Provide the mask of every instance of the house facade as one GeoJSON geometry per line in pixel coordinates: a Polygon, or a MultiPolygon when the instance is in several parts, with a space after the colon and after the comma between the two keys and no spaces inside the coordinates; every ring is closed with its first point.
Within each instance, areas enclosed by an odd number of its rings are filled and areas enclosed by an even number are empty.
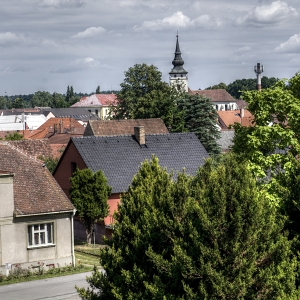
{"type": "Polygon", "coordinates": [[[210,100],[210,101],[217,111],[221,111],[234,110],[238,109],[238,107],[236,101],[225,89],[207,90],[191,90],[189,89],[188,93],[192,95],[198,94],[211,99],[210,100]]]}
{"type": "Polygon", "coordinates": [[[106,120],[109,115],[109,107],[111,106],[115,106],[117,103],[117,98],[116,94],[112,93],[113,94],[94,94],[90,96],[85,96],[81,98],[79,102],[76,103],[71,106],[73,108],[83,108],[87,110],[102,120],[106,120]]]}
{"type": "Polygon", "coordinates": [[[98,228],[98,237],[101,241],[103,235],[110,236],[114,222],[113,215],[117,208],[120,201],[121,194],[127,191],[129,186],[142,163],[146,160],[150,160],[153,155],[157,156],[161,166],[166,168],[169,172],[173,171],[176,177],[177,172],[185,170],[186,174],[195,175],[199,167],[203,165],[208,154],[194,133],[177,133],[145,134],[145,129],[143,126],[133,127],[134,132],[129,135],[103,136],[88,136],[80,138],[72,138],[62,156],[53,175],[65,193],[69,196],[69,191],[71,187],[69,179],[77,167],[80,169],[89,168],[94,172],[102,170],[112,188],[112,195],[109,197],[108,202],[110,208],[109,215],[104,221],[103,226],[98,228]]]}
{"type": "Polygon", "coordinates": [[[40,161],[10,144],[6,142],[0,142],[0,272],[6,275],[8,267],[18,264],[23,268],[31,267],[38,267],[39,263],[43,263],[45,268],[53,266],[75,264],[74,252],[73,227],[73,217],[75,213],[75,209],[44,164],[40,161]]]}

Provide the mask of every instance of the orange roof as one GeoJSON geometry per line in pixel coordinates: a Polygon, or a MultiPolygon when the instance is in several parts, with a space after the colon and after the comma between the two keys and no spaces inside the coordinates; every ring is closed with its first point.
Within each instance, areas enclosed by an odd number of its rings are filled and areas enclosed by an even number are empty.
{"type": "Polygon", "coordinates": [[[45,123],[41,125],[38,129],[53,128],[55,124],[57,127],[58,130],[61,120],[63,124],[63,128],[67,129],[74,128],[82,128],[83,126],[83,125],[73,118],[49,118],[45,123]]]}
{"type": "Polygon", "coordinates": [[[226,111],[217,111],[217,112],[219,116],[218,120],[220,125],[222,129],[226,129],[230,126],[228,125],[232,125],[235,123],[239,123],[243,126],[250,127],[248,126],[253,126],[255,125],[251,122],[255,119],[254,118],[253,116],[248,110],[244,109],[244,116],[242,119],[242,123],[241,121],[241,117],[240,110],[226,111]]]}

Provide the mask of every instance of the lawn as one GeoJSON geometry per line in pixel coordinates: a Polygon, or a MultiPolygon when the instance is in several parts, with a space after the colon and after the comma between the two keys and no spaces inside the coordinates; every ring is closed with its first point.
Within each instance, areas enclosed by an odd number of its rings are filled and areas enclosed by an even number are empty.
{"type": "Polygon", "coordinates": [[[15,268],[11,275],[7,277],[0,274],[0,286],[2,285],[15,283],[42,279],[62,276],[91,271],[93,270],[94,265],[101,269],[99,257],[100,248],[106,246],[100,245],[85,245],[87,244],[77,242],[75,246],[75,253],[76,267],[69,266],[63,267],[58,268],[58,267],[47,270],[48,269],[42,269],[42,272],[38,272],[34,273],[27,270],[23,270],[22,268],[15,268]]]}

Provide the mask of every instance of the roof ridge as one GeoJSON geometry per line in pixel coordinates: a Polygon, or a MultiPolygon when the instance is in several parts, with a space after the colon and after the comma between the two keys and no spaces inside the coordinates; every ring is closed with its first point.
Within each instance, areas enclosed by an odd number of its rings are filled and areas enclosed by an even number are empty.
{"type": "Polygon", "coordinates": [[[34,160],[34,161],[42,164],[42,161],[41,160],[34,157],[25,152],[24,152],[15,146],[14,146],[10,143],[6,141],[2,142],[2,144],[4,144],[11,148],[11,149],[15,150],[25,156],[32,160],[34,160]]]}

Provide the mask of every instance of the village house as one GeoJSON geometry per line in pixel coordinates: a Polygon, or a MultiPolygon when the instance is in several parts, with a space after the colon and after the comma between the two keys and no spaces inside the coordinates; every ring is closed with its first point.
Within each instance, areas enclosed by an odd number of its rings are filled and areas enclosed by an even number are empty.
{"type": "Polygon", "coordinates": [[[4,141],[0,143],[0,273],[5,274],[7,268],[19,264],[22,268],[33,267],[38,267],[42,261],[46,268],[51,266],[75,264],[73,236],[73,218],[75,210],[72,204],[43,163],[43,162],[23,151],[19,147],[15,147],[13,143],[9,143],[4,141]]]}
{"type": "MultiPolygon", "coordinates": [[[[133,133],[125,135],[95,136],[88,136],[80,138],[72,138],[63,154],[53,175],[63,190],[68,196],[71,185],[69,179],[77,167],[80,169],[89,168],[94,172],[101,170],[108,179],[108,183],[112,188],[112,195],[109,197],[108,202],[110,209],[109,216],[105,219],[103,224],[97,227],[96,240],[101,241],[103,235],[110,237],[114,222],[113,214],[117,209],[121,194],[127,190],[134,176],[143,162],[151,159],[153,155],[157,156],[162,167],[166,168],[168,172],[175,172],[175,177],[177,172],[185,170],[186,174],[195,175],[199,167],[203,165],[208,154],[194,133],[175,133],[145,134],[146,129],[142,126],[133,127],[133,133]]],[[[75,230],[75,236],[84,239],[85,231],[76,225],[75,230]],[[79,236],[81,231],[83,235],[79,236]]]]}
{"type": "Polygon", "coordinates": [[[85,96],[80,99],[81,100],[77,102],[70,107],[75,108],[83,108],[94,114],[96,116],[103,120],[107,119],[109,115],[109,110],[110,106],[115,106],[117,103],[117,98],[116,94],[112,93],[110,94],[94,94],[90,96],[85,96]]]}

